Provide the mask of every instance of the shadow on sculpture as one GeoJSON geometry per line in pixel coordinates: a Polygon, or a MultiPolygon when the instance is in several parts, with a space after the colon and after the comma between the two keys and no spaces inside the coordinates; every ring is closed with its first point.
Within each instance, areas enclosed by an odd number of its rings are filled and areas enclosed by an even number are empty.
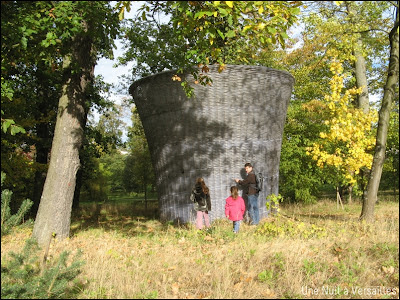
{"type": "Polygon", "coordinates": [[[234,178],[244,177],[243,170],[245,162],[251,162],[256,170],[262,172],[266,178],[264,187],[259,197],[260,207],[260,218],[268,215],[265,205],[266,197],[271,193],[278,194],[279,166],[282,137],[288,104],[294,83],[294,79],[289,73],[265,67],[253,66],[229,65],[220,74],[215,66],[211,66],[207,75],[214,81],[211,86],[195,85],[193,77],[188,73],[185,77],[194,89],[195,98],[187,99],[179,81],[172,81],[173,71],[164,72],[141,79],[132,84],[129,91],[133,98],[143,125],[148,142],[156,177],[156,185],[159,197],[160,216],[162,220],[172,220],[179,223],[194,222],[195,216],[189,197],[197,177],[203,177],[211,192],[212,208],[210,215],[211,220],[224,217],[225,200],[230,194],[230,186],[235,185],[234,178]]]}

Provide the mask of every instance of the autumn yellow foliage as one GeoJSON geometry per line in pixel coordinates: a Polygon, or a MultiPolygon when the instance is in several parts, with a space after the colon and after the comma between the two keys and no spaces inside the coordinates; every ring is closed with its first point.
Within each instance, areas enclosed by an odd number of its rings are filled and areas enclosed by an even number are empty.
{"type": "Polygon", "coordinates": [[[307,148],[307,154],[311,155],[313,159],[317,161],[317,165],[322,168],[327,165],[336,167],[343,181],[351,185],[356,183],[355,176],[363,167],[370,168],[372,164],[373,155],[370,153],[375,144],[375,136],[371,134],[373,124],[377,122],[378,118],[376,110],[370,110],[367,114],[359,109],[352,106],[352,101],[355,96],[361,92],[361,88],[345,89],[344,84],[345,77],[341,62],[334,60],[331,64],[330,70],[334,74],[330,82],[331,94],[325,95],[324,99],[326,108],[329,112],[329,119],[324,121],[328,128],[327,132],[320,132],[321,142],[312,144],[313,146],[307,148]]]}

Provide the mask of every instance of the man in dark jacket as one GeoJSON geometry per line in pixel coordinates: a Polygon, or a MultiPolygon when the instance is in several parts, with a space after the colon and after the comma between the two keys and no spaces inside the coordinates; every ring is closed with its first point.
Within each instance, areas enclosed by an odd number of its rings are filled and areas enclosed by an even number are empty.
{"type": "Polygon", "coordinates": [[[246,179],[243,180],[235,179],[236,183],[243,185],[247,187],[248,203],[248,210],[252,225],[257,225],[259,222],[260,217],[259,216],[258,192],[256,188],[256,180],[255,173],[254,173],[252,165],[250,163],[246,163],[245,168],[247,175],[246,179]]]}

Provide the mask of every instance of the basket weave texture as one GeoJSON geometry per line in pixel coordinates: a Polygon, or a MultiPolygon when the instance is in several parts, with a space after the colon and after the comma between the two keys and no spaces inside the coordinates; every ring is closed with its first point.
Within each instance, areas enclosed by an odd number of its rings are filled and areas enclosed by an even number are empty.
{"type": "Polygon", "coordinates": [[[159,197],[160,216],[162,220],[172,220],[184,223],[195,221],[195,212],[189,197],[197,177],[203,177],[210,190],[212,205],[210,216],[211,221],[224,217],[225,200],[230,194],[230,187],[235,184],[234,178],[245,178],[244,163],[249,162],[253,164],[255,171],[261,171],[265,177],[264,186],[258,198],[261,218],[267,217],[266,198],[270,193],[278,194],[279,168],[283,129],[285,123],[288,103],[290,99],[295,79],[287,72],[259,66],[227,65],[225,70],[219,73],[216,66],[211,66],[207,74],[212,80],[212,86],[196,85],[192,76],[188,73],[185,77],[194,89],[195,97],[188,99],[181,86],[181,82],[172,80],[175,71],[162,72],[139,80],[133,83],[129,90],[133,97],[146,134],[156,176],[156,185],[159,197]]]}

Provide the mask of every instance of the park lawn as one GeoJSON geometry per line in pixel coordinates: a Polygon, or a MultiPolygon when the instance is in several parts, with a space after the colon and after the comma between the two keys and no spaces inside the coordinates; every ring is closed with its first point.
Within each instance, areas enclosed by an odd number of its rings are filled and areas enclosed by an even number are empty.
{"type": "MultiPolygon", "coordinates": [[[[50,257],[57,257],[60,252],[67,250],[72,254],[82,249],[84,262],[77,287],[78,298],[247,298],[370,298],[383,299],[399,297],[399,202],[381,201],[375,207],[375,222],[369,225],[358,221],[361,210],[361,203],[345,204],[343,209],[333,201],[322,200],[312,205],[289,205],[280,207],[280,215],[265,219],[256,227],[242,224],[238,235],[232,234],[232,223],[227,220],[214,221],[210,231],[198,231],[191,225],[178,227],[170,223],[162,223],[156,219],[157,202],[149,202],[146,210],[141,203],[105,204],[84,208],[74,214],[71,226],[71,237],[63,241],[53,241],[50,248],[50,257]]],[[[11,234],[2,238],[1,254],[3,259],[9,251],[17,251],[23,247],[24,241],[31,235],[32,227],[21,227],[11,234]]]]}

